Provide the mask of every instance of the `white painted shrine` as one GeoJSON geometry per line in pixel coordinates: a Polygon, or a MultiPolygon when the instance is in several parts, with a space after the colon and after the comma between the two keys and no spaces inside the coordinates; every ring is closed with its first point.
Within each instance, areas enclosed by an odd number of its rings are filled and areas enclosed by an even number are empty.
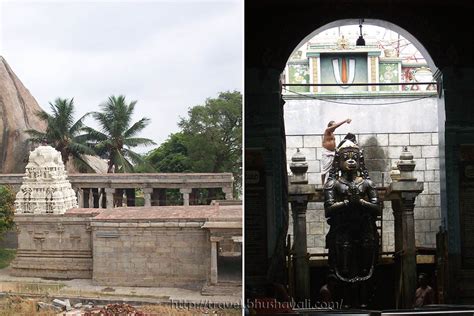
{"type": "Polygon", "coordinates": [[[77,208],[77,200],[76,195],[69,182],[61,156],[60,152],[49,146],[40,146],[30,153],[29,159],[20,189],[16,196],[15,205],[15,213],[28,213],[39,214],[46,213],[63,214],[67,210],[73,208],[77,208]]]}

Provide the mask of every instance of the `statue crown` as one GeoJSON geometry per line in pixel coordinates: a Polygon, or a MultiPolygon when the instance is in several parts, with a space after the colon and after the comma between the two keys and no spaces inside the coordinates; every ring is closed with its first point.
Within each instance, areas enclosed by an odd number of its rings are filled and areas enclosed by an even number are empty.
{"type": "Polygon", "coordinates": [[[355,143],[350,140],[347,139],[343,141],[343,142],[337,149],[338,152],[357,151],[357,152],[360,151],[360,147],[355,143]]]}

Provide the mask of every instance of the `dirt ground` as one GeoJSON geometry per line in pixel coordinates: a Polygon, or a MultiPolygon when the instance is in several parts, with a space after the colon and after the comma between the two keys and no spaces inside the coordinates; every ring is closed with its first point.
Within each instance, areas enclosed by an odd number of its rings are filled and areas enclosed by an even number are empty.
{"type": "Polygon", "coordinates": [[[152,316],[156,315],[183,316],[189,316],[193,315],[200,316],[209,315],[222,316],[226,315],[233,316],[241,315],[241,308],[230,308],[222,309],[187,306],[151,305],[137,306],[132,306],[125,304],[111,304],[104,306],[95,306],[89,307],[85,306],[68,311],[63,311],[53,308],[43,307],[39,307],[38,302],[42,302],[47,304],[51,304],[51,299],[45,298],[26,298],[18,296],[7,296],[0,299],[0,316],[9,316],[13,315],[26,316],[57,316],[61,315],[68,316],[91,316],[95,315],[108,316],[152,316]]]}

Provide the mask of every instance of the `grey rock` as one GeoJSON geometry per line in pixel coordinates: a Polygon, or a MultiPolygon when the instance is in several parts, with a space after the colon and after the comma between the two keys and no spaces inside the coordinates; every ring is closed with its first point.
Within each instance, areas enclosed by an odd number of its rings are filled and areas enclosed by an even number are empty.
{"type": "Polygon", "coordinates": [[[47,303],[43,302],[38,302],[37,305],[37,311],[43,310],[47,310],[62,311],[62,308],[59,307],[52,304],[47,303]]]}
{"type": "Polygon", "coordinates": [[[35,99],[14,73],[4,58],[0,56],[0,94],[2,97],[2,101],[0,105],[0,111],[3,115],[0,119],[0,173],[22,173],[26,164],[26,160],[30,149],[27,141],[29,137],[25,132],[26,129],[33,129],[45,131],[46,127],[46,123],[40,120],[34,113],[42,110],[35,99]]]}

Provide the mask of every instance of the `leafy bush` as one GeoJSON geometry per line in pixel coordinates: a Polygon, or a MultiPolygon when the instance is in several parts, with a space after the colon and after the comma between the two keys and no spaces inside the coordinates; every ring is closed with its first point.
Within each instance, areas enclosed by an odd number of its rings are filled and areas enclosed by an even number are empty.
{"type": "Polygon", "coordinates": [[[14,204],[15,196],[12,190],[9,186],[0,186],[0,233],[10,230],[14,225],[13,219],[14,211],[14,204]]]}

